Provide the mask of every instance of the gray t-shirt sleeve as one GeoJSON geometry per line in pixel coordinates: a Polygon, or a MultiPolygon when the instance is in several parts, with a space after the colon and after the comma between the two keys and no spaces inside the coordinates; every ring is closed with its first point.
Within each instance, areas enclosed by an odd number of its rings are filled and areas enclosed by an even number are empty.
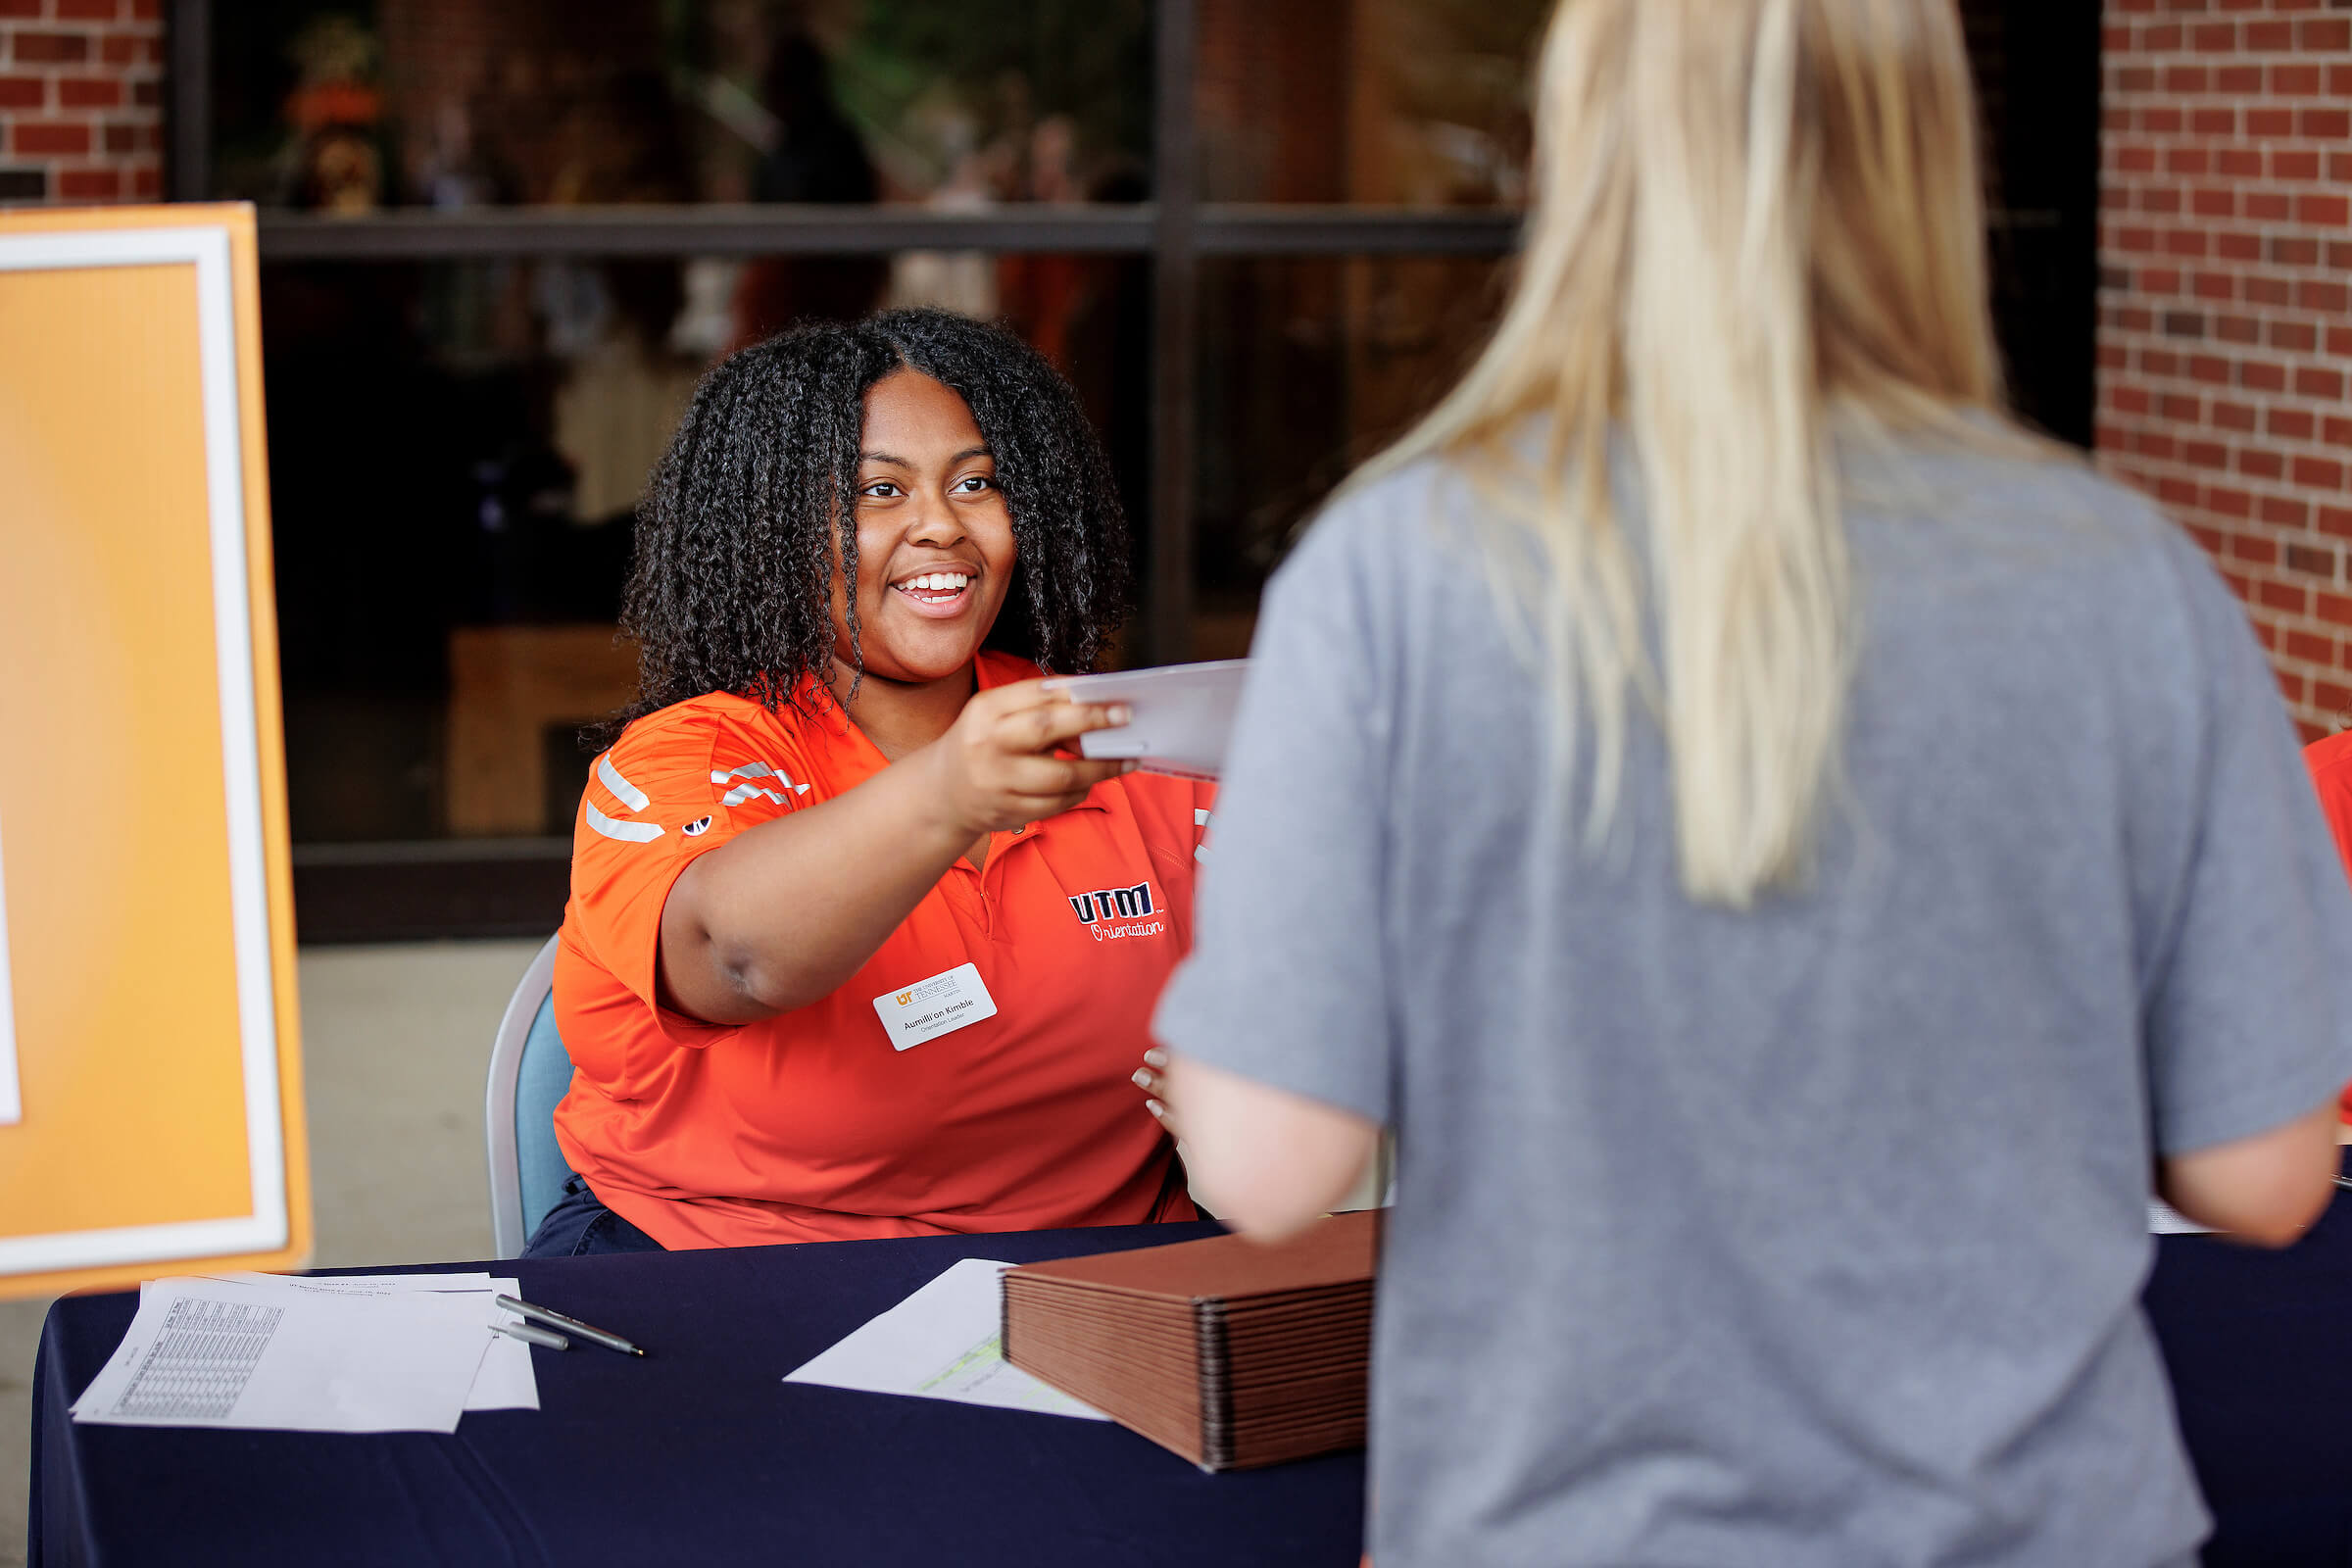
{"type": "Polygon", "coordinates": [[[2352,1079],[2352,898],[2268,664],[2237,602],[2186,540],[2167,539],[2185,598],[2189,634],[2204,679],[2202,756],[2184,860],[2164,909],[2145,989],[2145,1044],[2154,1144],[2159,1154],[2176,1154],[2263,1132],[2313,1110],[2352,1079]]]}
{"type": "Polygon", "coordinates": [[[1390,1108],[1392,1023],[1383,950],[1390,700],[1381,689],[1381,652],[1373,637],[1375,587],[1385,571],[1370,530],[1352,528],[1345,507],[1316,525],[1268,587],[1252,645],[1251,662],[1213,815],[1198,897],[1196,949],[1164,993],[1153,1023],[1158,1038],[1180,1054],[1386,1123],[1390,1108]]]}

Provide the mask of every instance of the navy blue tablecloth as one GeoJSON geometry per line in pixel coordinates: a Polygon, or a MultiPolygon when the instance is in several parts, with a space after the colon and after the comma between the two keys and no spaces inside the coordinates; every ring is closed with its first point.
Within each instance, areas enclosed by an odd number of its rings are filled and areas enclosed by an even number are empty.
{"type": "Polygon", "coordinates": [[[35,1374],[31,1564],[333,1563],[554,1568],[679,1563],[1144,1565],[1236,1562],[1354,1568],[1360,1540],[1361,1455],[1212,1477],[1120,1427],[1102,1423],[781,1383],[784,1375],[966,1255],[1022,1261],[1188,1239],[1216,1227],[1182,1225],[449,1265],[518,1277],[525,1298],[630,1337],[649,1350],[642,1360],[587,1348],[535,1352],[541,1411],[468,1413],[457,1433],[351,1436],[74,1425],[66,1410],[117,1347],[136,1307],[134,1294],[62,1299],[46,1322],[35,1374]]]}
{"type": "MultiPolygon", "coordinates": [[[[30,1560],[36,1567],[233,1561],[504,1565],[769,1561],[814,1564],[1354,1564],[1359,1553],[1363,1465],[1356,1454],[1212,1478],[1116,1426],[781,1383],[784,1374],[965,1255],[1022,1261],[1189,1238],[1213,1228],[1185,1225],[446,1266],[518,1275],[526,1297],[634,1337],[652,1352],[642,1361],[595,1350],[536,1351],[542,1411],[468,1414],[457,1435],[332,1436],[74,1426],[66,1407],[98,1372],[136,1309],[128,1293],[67,1298],[48,1317],[35,1373],[30,1560]]],[[[2207,1568],[2285,1568],[2352,1563],[2352,1203],[2331,1211],[2297,1249],[2267,1254],[2203,1237],[2164,1238],[2145,1300],[2176,1382],[2182,1430],[2219,1523],[2207,1568]]]]}

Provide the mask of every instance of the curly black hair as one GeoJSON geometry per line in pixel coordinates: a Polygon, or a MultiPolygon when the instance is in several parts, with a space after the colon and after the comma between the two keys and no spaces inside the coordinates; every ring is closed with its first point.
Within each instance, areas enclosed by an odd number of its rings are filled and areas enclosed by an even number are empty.
{"type": "MultiPolygon", "coordinates": [[[[638,716],[714,691],[746,696],[774,710],[793,698],[807,673],[827,671],[837,644],[830,607],[836,534],[842,568],[854,585],[858,568],[856,495],[865,391],[902,368],[930,376],[962,396],[992,455],[1013,528],[1017,564],[987,646],[1018,654],[1056,673],[1088,671],[1132,607],[1133,573],[1127,528],[1102,450],[1071,388],[1037,352],[1008,331],[942,309],[886,311],[855,323],[809,322],[730,356],[704,376],[642,500],[620,629],[640,644],[639,689],[632,704],[584,738],[601,747],[638,716]]],[[[854,591],[850,608],[851,663],[863,674],[854,591]]]]}

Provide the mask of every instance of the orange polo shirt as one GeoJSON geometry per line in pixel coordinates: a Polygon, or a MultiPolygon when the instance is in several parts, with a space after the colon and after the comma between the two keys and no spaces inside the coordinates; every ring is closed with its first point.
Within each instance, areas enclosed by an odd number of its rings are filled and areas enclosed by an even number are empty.
{"type": "MultiPolygon", "coordinates": [[[[608,1205],[669,1249],[1136,1223],[1196,1217],[1169,1142],[1130,1079],[1150,1042],[1148,1022],[1166,976],[1191,945],[1194,873],[1214,786],[1138,772],[1099,785],[1076,809],[992,838],[983,871],[959,859],[848,983],[822,1001],[748,1026],[712,1027],[657,1006],[654,981],[662,905],[684,866],[747,828],[842,794],[888,764],[837,706],[773,712],[741,698],[713,693],[640,718],[595,765],[575,832],[572,887],[555,969],[555,1013],[576,1072],[554,1122],[564,1154],[608,1205]],[[874,1004],[968,963],[997,1012],[900,1051],[874,1004]]],[[[977,681],[983,689],[1038,674],[1024,660],[983,652],[977,681]]],[[[826,889],[778,887],[775,897],[824,899],[826,889]]]]}
{"type": "MultiPolygon", "coordinates": [[[[2306,748],[2303,756],[2318,794],[2325,816],[2332,832],[2348,877],[2352,877],[2352,730],[2317,741],[2306,748]]],[[[2338,1100],[2341,1119],[2352,1123],[2352,1086],[2346,1088],[2338,1100]]]]}

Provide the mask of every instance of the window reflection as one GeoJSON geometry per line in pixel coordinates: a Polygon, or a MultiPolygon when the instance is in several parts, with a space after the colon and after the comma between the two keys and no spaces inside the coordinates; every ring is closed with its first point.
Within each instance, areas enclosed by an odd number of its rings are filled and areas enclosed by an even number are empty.
{"type": "Polygon", "coordinates": [[[1263,582],[1326,496],[1352,468],[1400,434],[1455,381],[1483,341],[1499,308],[1505,264],[1480,258],[1229,259],[1203,268],[1194,658],[1238,657],[1246,651],[1263,582]]]}
{"type": "Polygon", "coordinates": [[[1197,102],[1204,198],[1213,201],[1395,205],[1427,208],[1523,206],[1531,126],[1526,97],[1529,56],[1553,0],[1199,0],[1200,52],[1197,102]]]}
{"type": "Polygon", "coordinates": [[[245,0],[214,9],[216,193],[277,207],[353,214],[387,208],[645,202],[931,203],[952,208],[1011,202],[1136,199],[1148,164],[1151,75],[1149,0],[1043,0],[1018,6],[932,0],[245,0]]]}

